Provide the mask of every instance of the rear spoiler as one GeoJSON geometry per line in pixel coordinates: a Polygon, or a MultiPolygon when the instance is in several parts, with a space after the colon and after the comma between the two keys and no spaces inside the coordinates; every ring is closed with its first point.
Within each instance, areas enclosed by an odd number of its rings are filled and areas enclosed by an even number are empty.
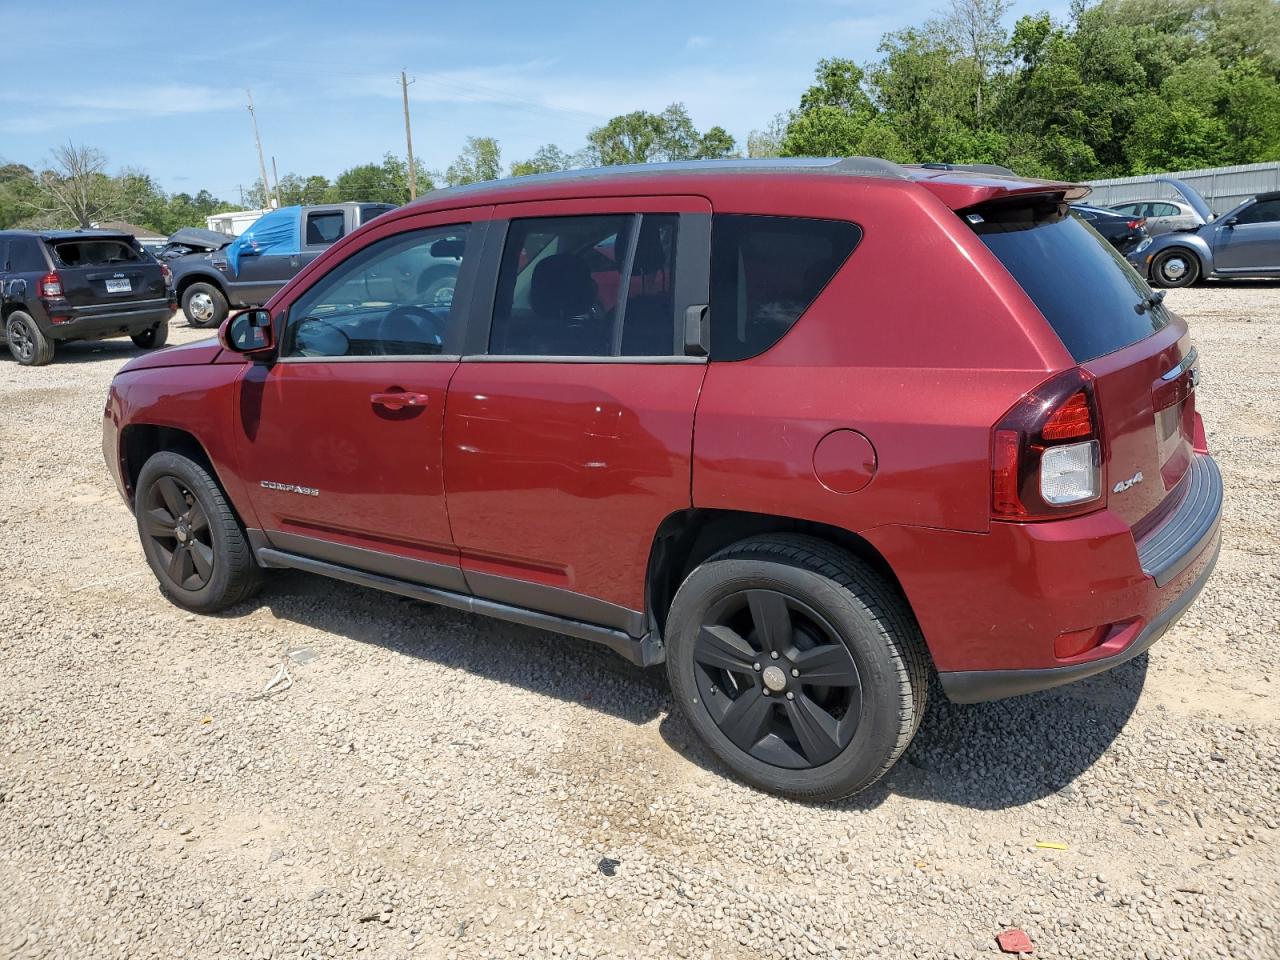
{"type": "MultiPolygon", "coordinates": [[[[931,176],[918,176],[915,181],[933,193],[953,210],[960,210],[1005,199],[1032,198],[1055,199],[1059,202],[1073,202],[1085,198],[1092,190],[1088,185],[1046,180],[1035,180],[995,173],[988,165],[971,165],[986,168],[971,173],[955,166],[931,176]]],[[[936,167],[922,168],[931,173],[936,167]]]]}

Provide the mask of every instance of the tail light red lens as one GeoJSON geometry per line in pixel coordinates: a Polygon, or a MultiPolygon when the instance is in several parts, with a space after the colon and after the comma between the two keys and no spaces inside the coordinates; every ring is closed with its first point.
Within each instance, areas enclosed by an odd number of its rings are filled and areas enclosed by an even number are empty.
{"type": "Polygon", "coordinates": [[[43,299],[59,298],[63,296],[63,289],[61,280],[57,273],[52,272],[45,275],[38,283],[39,296],[43,299]]]}
{"type": "Polygon", "coordinates": [[[171,269],[165,264],[160,264],[161,268],[162,276],[166,286],[172,285],[173,277],[171,269]]]}
{"type": "Polygon", "coordinates": [[[992,449],[992,514],[996,519],[1030,521],[1082,514],[1101,507],[1103,496],[1101,430],[1092,377],[1081,368],[1074,368],[1049,379],[1017,402],[993,428],[992,449]]]}

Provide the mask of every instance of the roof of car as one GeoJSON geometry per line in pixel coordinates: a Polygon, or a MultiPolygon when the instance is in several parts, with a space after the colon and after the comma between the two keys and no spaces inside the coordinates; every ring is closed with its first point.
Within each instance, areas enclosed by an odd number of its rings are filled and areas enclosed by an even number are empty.
{"type": "Polygon", "coordinates": [[[118,238],[129,234],[117,230],[83,229],[63,230],[12,230],[0,231],[0,237],[9,236],[20,236],[35,237],[47,240],[57,240],[93,238],[118,238]]]}
{"type": "Polygon", "coordinates": [[[1053,185],[1074,192],[1070,199],[1078,199],[1088,193],[1088,187],[1024,178],[1008,168],[990,164],[962,164],[928,163],[905,165],[874,157],[824,158],[790,157],[687,161],[607,166],[486,181],[433,191],[408,205],[409,209],[419,206],[443,206],[460,199],[472,202],[507,200],[516,195],[565,198],[580,195],[583,189],[645,180],[650,188],[654,181],[685,181],[691,178],[718,176],[846,176],[921,183],[944,181],[969,188],[976,203],[987,194],[1018,193],[1053,185]]]}

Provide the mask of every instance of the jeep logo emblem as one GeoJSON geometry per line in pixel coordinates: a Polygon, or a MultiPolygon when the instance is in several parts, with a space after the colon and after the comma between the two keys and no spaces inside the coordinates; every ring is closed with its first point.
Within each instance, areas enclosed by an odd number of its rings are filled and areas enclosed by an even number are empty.
{"type": "Polygon", "coordinates": [[[1123,493],[1144,480],[1142,472],[1138,471],[1131,478],[1117,482],[1113,488],[1113,493],[1123,493]]]}

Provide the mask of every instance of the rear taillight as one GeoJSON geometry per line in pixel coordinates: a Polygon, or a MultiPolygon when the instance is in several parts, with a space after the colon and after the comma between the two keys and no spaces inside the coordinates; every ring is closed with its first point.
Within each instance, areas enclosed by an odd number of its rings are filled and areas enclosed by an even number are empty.
{"type": "Polygon", "coordinates": [[[992,513],[996,519],[1028,521],[1080,514],[1101,507],[1103,490],[1101,432],[1092,376],[1077,367],[1055,376],[1025,396],[994,426],[992,445],[992,513]]]}
{"type": "Polygon", "coordinates": [[[172,285],[173,277],[171,269],[167,265],[162,263],[161,266],[162,277],[166,286],[172,285]]]}
{"type": "Polygon", "coordinates": [[[39,296],[44,299],[59,298],[63,296],[63,289],[61,279],[57,273],[50,272],[40,279],[38,283],[39,296]]]}

